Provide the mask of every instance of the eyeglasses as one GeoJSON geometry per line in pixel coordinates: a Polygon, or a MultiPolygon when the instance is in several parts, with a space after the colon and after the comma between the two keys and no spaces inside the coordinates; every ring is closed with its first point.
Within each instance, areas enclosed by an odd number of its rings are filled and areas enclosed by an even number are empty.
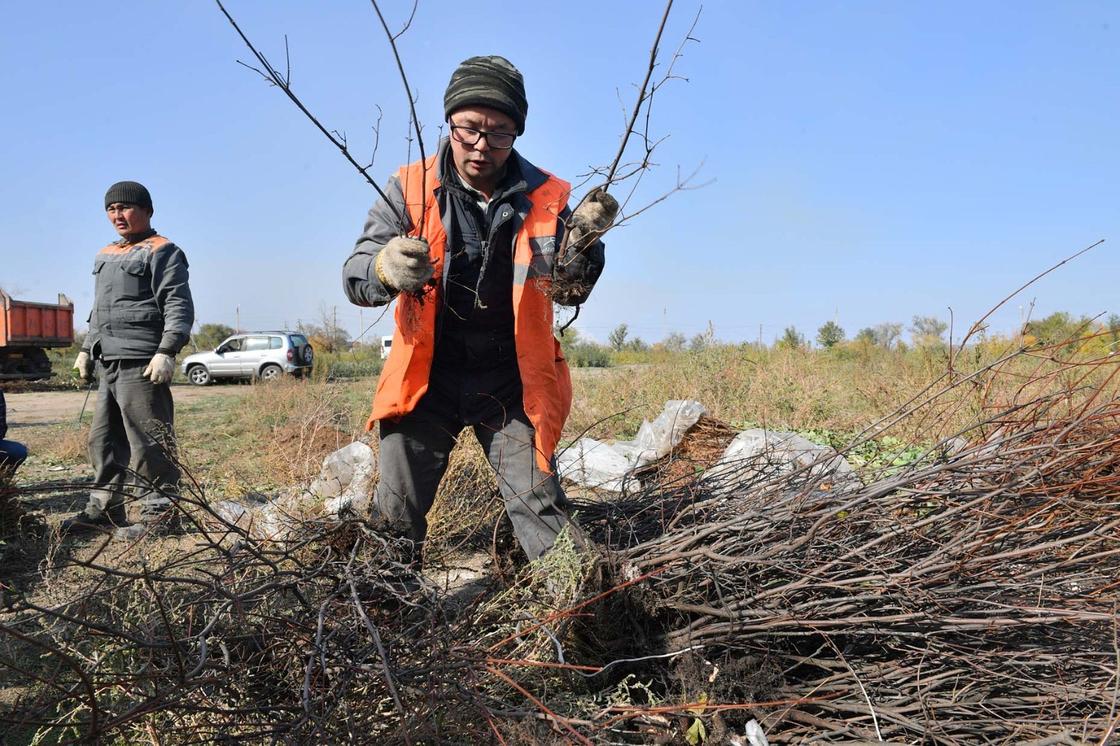
{"type": "Polygon", "coordinates": [[[450,125],[452,137],[465,145],[476,145],[484,136],[489,147],[498,150],[507,150],[512,148],[517,135],[503,132],[488,132],[469,127],[454,125],[450,125]]]}

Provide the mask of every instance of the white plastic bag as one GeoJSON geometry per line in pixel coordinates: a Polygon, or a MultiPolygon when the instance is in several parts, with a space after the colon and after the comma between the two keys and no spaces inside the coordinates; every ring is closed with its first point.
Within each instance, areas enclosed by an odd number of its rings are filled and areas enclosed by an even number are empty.
{"type": "Polygon", "coordinates": [[[327,515],[336,517],[345,511],[361,512],[367,509],[373,486],[373,475],[377,467],[376,457],[368,445],[360,441],[355,441],[329,455],[324,459],[320,474],[307,489],[312,496],[324,499],[324,510],[327,515]]]}
{"type": "Polygon", "coordinates": [[[620,450],[610,444],[604,443],[591,438],[582,438],[566,449],[558,458],[558,469],[562,477],[583,486],[614,492],[621,492],[628,472],[632,469],[632,461],[620,450]]]}
{"type": "Polygon", "coordinates": [[[746,725],[744,734],[745,740],[736,735],[730,738],[729,743],[733,746],[770,746],[765,733],[758,721],[752,718],[746,725]]]}
{"type": "Polygon", "coordinates": [[[731,492],[763,476],[782,474],[804,469],[808,477],[818,479],[830,488],[836,487],[859,486],[861,482],[850,464],[831,447],[813,443],[796,433],[772,431],[755,428],[740,432],[727,447],[719,461],[703,474],[702,481],[711,489],[718,492],[731,492]]]}
{"type": "Polygon", "coordinates": [[[621,493],[625,489],[640,490],[640,483],[628,477],[631,472],[666,455],[679,444],[686,432],[707,412],[699,402],[691,400],[669,400],[653,423],[644,420],[634,441],[620,441],[610,444],[590,438],[582,438],[558,456],[558,470],[563,478],[583,486],[621,493]]]}

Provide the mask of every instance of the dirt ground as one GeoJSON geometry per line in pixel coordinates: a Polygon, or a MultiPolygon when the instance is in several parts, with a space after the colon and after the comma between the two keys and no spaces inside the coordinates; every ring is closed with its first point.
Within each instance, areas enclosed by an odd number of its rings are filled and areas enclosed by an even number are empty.
{"type": "MultiPolygon", "coordinates": [[[[49,531],[60,521],[84,508],[93,478],[92,470],[84,456],[88,428],[97,400],[97,391],[80,390],[54,388],[43,390],[10,390],[5,393],[10,438],[28,443],[33,457],[17,472],[16,483],[21,490],[20,505],[36,523],[49,531]],[[57,452],[70,449],[79,454],[77,458],[59,457],[57,452]],[[84,406],[83,428],[78,427],[79,414],[84,406]]],[[[177,415],[200,416],[190,411],[198,405],[212,403],[221,409],[238,406],[238,399],[250,393],[252,384],[223,383],[202,387],[185,384],[172,385],[177,415]]],[[[0,539],[0,576],[23,576],[22,583],[34,583],[49,541],[4,544],[0,539]]],[[[455,557],[431,579],[440,586],[458,588],[483,576],[481,568],[488,560],[488,555],[455,557]]],[[[221,493],[228,485],[210,485],[223,498],[237,500],[241,495],[221,493]]],[[[153,540],[158,546],[167,542],[176,547],[181,537],[153,540]]],[[[324,430],[322,434],[334,437],[338,432],[324,430]]],[[[275,436],[282,439],[285,433],[281,427],[275,436]]],[[[72,544],[81,547],[89,542],[82,540],[72,544]]],[[[330,450],[338,446],[332,441],[330,450]]]]}
{"type": "MultiPolygon", "coordinates": [[[[47,528],[84,507],[92,479],[92,470],[84,456],[88,427],[97,404],[97,392],[78,390],[57,387],[24,389],[6,387],[8,438],[28,444],[32,456],[17,473],[14,484],[21,490],[20,503],[33,520],[47,528]],[[78,425],[79,413],[83,413],[82,426],[78,425]]],[[[192,405],[214,400],[234,402],[248,391],[248,386],[229,384],[201,387],[182,384],[173,386],[173,395],[179,411],[192,405]]],[[[6,545],[0,535],[0,565],[4,565],[4,571],[12,571],[15,565],[33,567],[35,558],[27,554],[41,548],[34,541],[23,547],[10,542],[6,545]]]]}
{"type": "MultiPolygon", "coordinates": [[[[19,393],[5,393],[8,423],[14,438],[20,426],[76,423],[87,396],[86,390],[66,391],[55,390],[51,391],[31,391],[19,393]]],[[[208,398],[223,396],[235,396],[244,394],[246,387],[237,385],[217,385],[202,387],[185,384],[177,384],[172,387],[175,404],[186,404],[208,398]]],[[[89,392],[86,408],[86,417],[93,412],[96,404],[97,394],[95,390],[89,392]]]]}

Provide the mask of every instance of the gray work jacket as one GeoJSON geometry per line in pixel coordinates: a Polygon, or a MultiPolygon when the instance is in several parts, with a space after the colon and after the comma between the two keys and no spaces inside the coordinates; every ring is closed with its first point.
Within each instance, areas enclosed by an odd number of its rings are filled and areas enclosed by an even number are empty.
{"type": "Polygon", "coordinates": [[[89,331],[82,349],[105,360],[149,358],[158,352],[174,357],[187,342],[194,322],[194,308],[188,281],[188,263],[183,250],[159,235],[152,235],[135,244],[117,242],[105,247],[95,258],[93,273],[95,278],[95,302],[89,318],[89,331]]]}

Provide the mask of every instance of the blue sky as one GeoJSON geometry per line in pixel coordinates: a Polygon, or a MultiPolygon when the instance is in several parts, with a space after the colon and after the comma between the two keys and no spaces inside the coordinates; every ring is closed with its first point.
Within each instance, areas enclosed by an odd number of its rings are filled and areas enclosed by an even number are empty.
{"type": "MultiPolygon", "coordinates": [[[[629,205],[632,211],[671,190],[678,174],[699,169],[704,188],[679,192],[609,234],[607,270],[575,326],[601,342],[619,322],[651,343],[675,331],[690,336],[712,325],[718,339],[771,341],[791,323],[811,338],[821,323],[834,318],[849,334],[886,320],[908,324],[915,314],[953,317],[958,333],[1027,278],[1103,237],[1107,242],[1032,287],[992,319],[995,331],[1012,331],[1022,316],[1062,310],[1089,315],[1120,311],[1116,290],[1120,259],[1120,2],[713,2],[703,5],[676,0],[665,37],[665,63],[700,10],[695,36],[674,68],[681,77],[659,90],[650,123],[663,142],[629,205]]],[[[0,79],[7,100],[0,122],[0,197],[8,207],[0,228],[0,285],[22,298],[50,301],[59,290],[71,296],[83,321],[92,299],[92,255],[114,237],[100,204],[106,186],[119,179],[142,180],[154,193],[156,227],[186,249],[199,320],[266,329],[333,315],[353,333],[388,334],[392,315],[350,306],[341,292],[340,271],[376,194],[283,96],[236,62],[250,54],[212,2],[3,2],[0,79]]],[[[430,150],[439,134],[444,86],[458,61],[475,54],[503,53],[525,73],[529,102],[528,128],[516,147],[532,162],[570,181],[613,158],[663,8],[659,2],[469,3],[423,0],[400,46],[430,150]]],[[[346,132],[354,152],[368,159],[378,106],[382,114],[374,172],[380,182],[409,157],[404,93],[388,46],[369,3],[228,0],[227,7],[258,46],[281,64],[288,34],[294,89],[328,127],[346,132]]],[[[402,22],[411,3],[383,1],[392,23],[402,22]]]]}

